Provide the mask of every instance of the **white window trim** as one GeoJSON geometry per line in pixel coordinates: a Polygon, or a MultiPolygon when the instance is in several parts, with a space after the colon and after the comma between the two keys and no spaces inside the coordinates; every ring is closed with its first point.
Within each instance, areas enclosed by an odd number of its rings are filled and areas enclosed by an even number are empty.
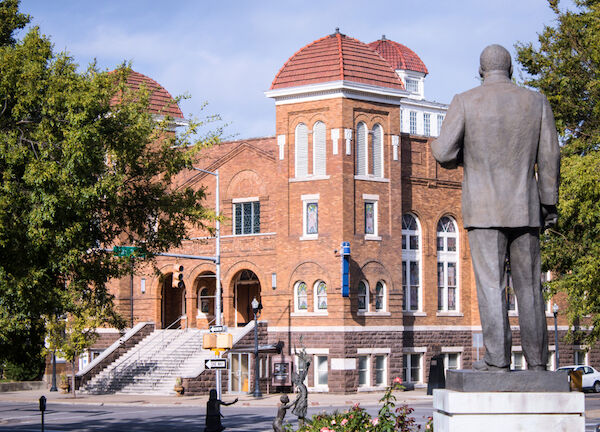
{"type": "Polygon", "coordinates": [[[444,356],[443,362],[444,370],[445,373],[448,369],[449,355],[456,354],[458,355],[457,368],[457,369],[461,369],[463,361],[462,356],[463,351],[462,349],[459,351],[445,351],[447,352],[442,351],[444,356]]]}
{"type": "MultiPolygon", "coordinates": [[[[363,282],[365,286],[366,290],[365,295],[365,308],[363,309],[358,308],[358,313],[366,313],[370,312],[370,287],[368,281],[367,281],[363,279],[359,282],[359,286],[360,286],[360,282],[363,282]]],[[[358,287],[357,289],[357,302],[359,296],[358,287]]]]}
{"type": "Polygon", "coordinates": [[[372,203],[374,208],[374,230],[373,234],[364,234],[365,240],[371,240],[380,241],[381,237],[379,234],[379,226],[378,222],[379,216],[379,211],[378,207],[379,195],[369,194],[363,194],[363,202],[364,220],[365,218],[364,224],[363,231],[366,230],[366,204],[372,203]]]}
{"type": "Polygon", "coordinates": [[[388,183],[390,182],[389,178],[375,177],[374,175],[368,174],[370,175],[355,175],[354,178],[355,180],[366,181],[388,183]]]}
{"type": "Polygon", "coordinates": [[[589,350],[587,346],[585,345],[574,345],[573,348],[573,353],[574,351],[573,358],[573,364],[576,364],[575,357],[575,353],[576,351],[583,352],[584,354],[584,363],[580,365],[584,365],[589,366],[589,350]]]}
{"type": "Polygon", "coordinates": [[[298,137],[298,129],[302,124],[307,130],[307,141],[306,145],[307,149],[306,155],[307,161],[306,159],[307,175],[308,173],[308,134],[309,130],[307,125],[303,123],[298,123],[295,128],[294,133],[295,144],[294,153],[294,174],[295,178],[302,178],[305,176],[298,175],[299,146],[298,145],[299,140],[298,137]]]}
{"type": "Polygon", "coordinates": [[[409,130],[409,134],[414,135],[418,135],[419,130],[418,127],[418,112],[410,109],[409,114],[409,124],[408,122],[409,130]],[[414,133],[411,125],[411,117],[414,117],[414,126],[415,124],[414,133]]]}
{"type": "MultiPolygon", "coordinates": [[[[328,313],[328,308],[324,309],[319,309],[318,306],[318,298],[317,287],[320,282],[325,282],[324,280],[320,279],[314,283],[313,288],[313,310],[315,315],[327,315],[328,313]]],[[[328,287],[327,283],[325,283],[326,287],[326,293],[325,297],[327,298],[327,307],[328,305],[328,299],[329,301],[328,294],[328,287]]]]}
{"type": "Polygon", "coordinates": [[[391,348],[387,347],[383,347],[385,348],[357,348],[357,353],[358,355],[365,354],[391,354],[391,348]]]}
{"type": "Polygon", "coordinates": [[[359,382],[358,387],[361,388],[367,388],[371,386],[371,382],[370,378],[371,370],[370,365],[371,361],[371,357],[372,356],[364,354],[366,355],[359,355],[357,359],[357,372],[360,373],[360,371],[359,367],[360,363],[359,359],[363,357],[366,361],[366,383],[362,385],[360,383],[360,379],[359,382]]]}
{"type": "MultiPolygon", "coordinates": [[[[197,314],[197,318],[206,318],[214,316],[214,308],[212,312],[206,313],[201,312],[201,306],[200,308],[202,298],[212,299],[216,299],[216,295],[210,296],[201,296],[200,293],[205,289],[209,290],[209,288],[205,286],[198,288],[197,298],[196,299],[197,314]]],[[[214,305],[214,300],[213,303],[214,305]]]]}
{"type": "Polygon", "coordinates": [[[374,379],[373,384],[374,388],[378,389],[387,387],[387,383],[389,382],[389,370],[388,365],[389,353],[379,353],[373,352],[372,360],[373,362],[373,376],[376,371],[375,367],[376,367],[376,356],[384,356],[383,379],[383,384],[377,384],[375,381],[376,377],[374,375],[373,378],[374,379]]]}
{"type": "Polygon", "coordinates": [[[338,155],[339,150],[338,141],[339,143],[340,134],[340,130],[341,129],[337,128],[335,129],[331,129],[331,134],[330,132],[332,143],[332,154],[334,155],[338,155]]]}
{"type": "MultiPolygon", "coordinates": [[[[244,198],[235,198],[231,200],[232,204],[232,232],[231,236],[236,237],[248,236],[253,235],[257,235],[261,234],[260,232],[256,233],[249,233],[243,234],[243,224],[242,227],[242,234],[236,234],[236,223],[235,204],[241,204],[251,202],[257,202],[259,206],[259,212],[260,210],[260,201],[259,197],[246,197],[244,198]]],[[[252,220],[252,229],[254,229],[254,220],[252,220]]],[[[254,208],[251,213],[254,214],[254,208]]],[[[259,216],[259,225],[260,223],[260,214],[259,216]]]]}
{"type": "Polygon", "coordinates": [[[318,239],[318,232],[315,234],[307,234],[307,208],[308,204],[317,203],[317,231],[320,224],[318,220],[319,216],[319,211],[318,207],[319,199],[320,194],[307,194],[300,197],[303,203],[302,208],[302,221],[303,219],[302,234],[299,240],[314,240],[318,239]]]}
{"type": "Polygon", "coordinates": [[[299,280],[294,283],[293,289],[294,291],[294,315],[299,316],[305,316],[308,312],[308,303],[309,305],[308,298],[309,294],[308,293],[308,284],[302,280],[299,280]],[[305,283],[307,287],[307,309],[299,309],[298,287],[300,283],[305,283]]]}
{"type": "Polygon", "coordinates": [[[418,240],[418,250],[402,249],[402,262],[407,261],[406,274],[401,276],[406,280],[407,292],[409,298],[405,299],[405,304],[407,309],[403,309],[403,314],[406,315],[412,314],[415,316],[426,316],[423,312],[423,268],[421,256],[423,248],[422,245],[422,229],[419,218],[411,212],[401,215],[410,214],[415,219],[417,226],[417,231],[411,230],[406,230],[402,229],[402,235],[406,235],[406,245],[409,246],[411,233],[416,233],[418,240]],[[409,263],[414,261],[418,263],[419,271],[418,302],[418,309],[414,310],[408,309],[410,303],[410,277],[410,265],[409,263]]]}
{"type": "Polygon", "coordinates": [[[514,371],[515,364],[514,359],[514,355],[515,353],[522,354],[523,362],[522,367],[523,365],[523,369],[518,369],[521,370],[527,370],[527,362],[521,346],[513,346],[511,352],[511,356],[510,369],[514,371]]]}
{"type": "Polygon", "coordinates": [[[368,150],[369,136],[370,132],[365,122],[360,121],[357,125],[356,144],[357,148],[356,152],[356,162],[357,168],[354,173],[359,176],[369,176],[369,154],[368,150]],[[358,155],[360,154],[358,150],[358,146],[362,146],[364,153],[364,166],[365,172],[363,173],[358,172],[358,155]],[[362,123],[365,129],[364,138],[364,142],[358,142],[358,129],[362,123]]]}
{"type": "Polygon", "coordinates": [[[383,287],[383,305],[382,309],[378,310],[377,309],[375,305],[375,311],[373,311],[377,314],[382,314],[387,312],[387,290],[387,285],[385,281],[381,279],[379,280],[378,280],[375,286],[374,296],[375,298],[375,304],[376,306],[377,292],[377,284],[381,282],[381,283],[383,287]]]}
{"type": "MultiPolygon", "coordinates": [[[[443,263],[445,275],[444,282],[444,293],[442,309],[437,309],[438,312],[443,312],[460,313],[461,309],[460,298],[460,268],[459,261],[460,243],[458,225],[455,219],[448,215],[441,216],[449,218],[453,222],[455,230],[454,234],[443,232],[438,232],[436,227],[436,250],[437,256],[436,271],[437,269],[437,263],[443,263]],[[455,298],[456,308],[452,310],[448,310],[448,263],[455,263],[455,273],[456,282],[455,298]],[[447,239],[450,237],[456,237],[456,252],[437,251],[437,241],[438,237],[443,237],[445,246],[447,249],[447,239]]],[[[439,281],[439,276],[437,276],[436,285],[439,281]]],[[[439,286],[438,289],[438,297],[439,295],[439,286]]]]}
{"type": "Polygon", "coordinates": [[[329,390],[328,384],[318,384],[318,378],[319,370],[318,357],[325,357],[327,358],[326,362],[327,366],[327,380],[329,383],[329,362],[328,349],[326,353],[313,353],[313,362],[314,366],[313,373],[313,387],[315,391],[324,391],[328,392],[329,390]]]}
{"type": "MultiPolygon", "coordinates": [[[[424,379],[424,371],[423,367],[424,361],[424,351],[419,351],[405,352],[403,349],[403,355],[410,356],[411,360],[411,367],[409,367],[407,371],[407,375],[411,375],[406,382],[417,384],[422,384],[424,379]],[[413,380],[411,373],[412,365],[412,359],[416,354],[419,358],[420,380],[413,380]]],[[[403,368],[407,368],[405,364],[403,364],[403,368]]]]}
{"type": "Polygon", "coordinates": [[[285,155],[285,147],[286,135],[282,134],[277,136],[277,143],[279,147],[279,160],[283,160],[285,155]]]}

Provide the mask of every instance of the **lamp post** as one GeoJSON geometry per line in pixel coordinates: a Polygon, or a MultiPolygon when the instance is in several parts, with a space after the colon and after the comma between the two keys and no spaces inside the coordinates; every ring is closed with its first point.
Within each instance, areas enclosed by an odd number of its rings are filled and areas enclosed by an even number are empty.
{"type": "Polygon", "coordinates": [[[554,317],[555,344],[555,370],[558,370],[559,366],[559,355],[558,336],[557,317],[559,309],[559,307],[555,302],[552,308],[554,317]]]}
{"type": "Polygon", "coordinates": [[[262,308],[262,304],[263,303],[259,302],[255,296],[251,303],[254,316],[254,322],[255,326],[254,331],[254,337],[255,345],[254,350],[255,372],[255,382],[253,396],[256,397],[262,397],[262,394],[260,390],[259,379],[259,373],[258,350],[258,318],[260,314],[262,308]]]}
{"type": "Polygon", "coordinates": [[[51,392],[55,392],[57,391],[56,380],[56,359],[55,350],[53,350],[52,355],[52,383],[51,387],[49,391],[51,392]]]}

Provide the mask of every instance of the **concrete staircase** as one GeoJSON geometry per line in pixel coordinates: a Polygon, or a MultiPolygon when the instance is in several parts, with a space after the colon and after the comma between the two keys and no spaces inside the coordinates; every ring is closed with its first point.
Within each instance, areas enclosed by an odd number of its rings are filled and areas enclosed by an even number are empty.
{"type": "MultiPolygon", "coordinates": [[[[174,394],[174,387],[177,377],[188,378],[198,377],[204,370],[204,359],[213,358],[214,354],[209,350],[202,349],[202,339],[207,330],[186,329],[184,330],[156,330],[91,379],[87,384],[80,389],[80,393],[94,394],[117,393],[144,394],[174,394]]],[[[231,329],[229,332],[233,334],[234,344],[255,327],[252,323],[242,328],[231,329]]]]}

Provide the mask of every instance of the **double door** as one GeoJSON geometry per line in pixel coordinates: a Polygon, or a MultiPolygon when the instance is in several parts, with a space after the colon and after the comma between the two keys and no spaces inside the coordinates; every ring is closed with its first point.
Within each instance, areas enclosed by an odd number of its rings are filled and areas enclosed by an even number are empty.
{"type": "Polygon", "coordinates": [[[249,378],[250,364],[250,358],[251,354],[247,353],[231,353],[229,356],[229,362],[230,366],[229,371],[229,392],[234,393],[248,393],[250,388],[249,378]]]}

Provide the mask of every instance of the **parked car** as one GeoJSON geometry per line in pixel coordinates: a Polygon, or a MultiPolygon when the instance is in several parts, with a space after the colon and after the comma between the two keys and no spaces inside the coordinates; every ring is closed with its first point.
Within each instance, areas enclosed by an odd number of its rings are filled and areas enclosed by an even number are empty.
{"type": "Polygon", "coordinates": [[[558,368],[559,371],[571,371],[573,370],[582,372],[582,384],[583,390],[592,390],[596,393],[600,393],[600,372],[590,366],[584,365],[570,365],[558,368]]]}

